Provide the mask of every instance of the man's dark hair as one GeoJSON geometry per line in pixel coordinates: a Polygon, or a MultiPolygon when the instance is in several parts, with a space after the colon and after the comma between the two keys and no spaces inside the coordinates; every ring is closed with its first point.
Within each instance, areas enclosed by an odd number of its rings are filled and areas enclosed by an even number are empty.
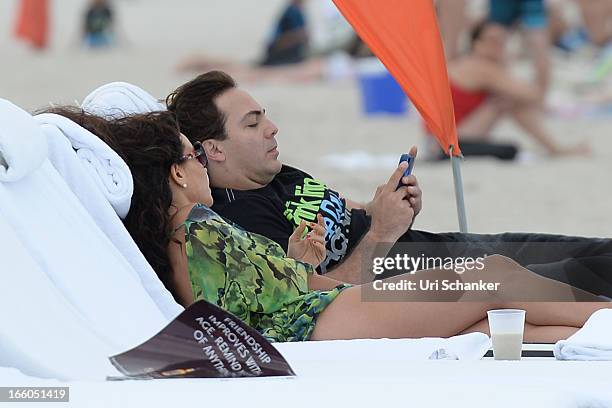
{"type": "Polygon", "coordinates": [[[216,106],[215,99],[228,90],[236,87],[237,85],[234,79],[226,73],[219,71],[211,71],[201,75],[177,88],[166,99],[167,109],[174,113],[176,117],[182,132],[192,143],[199,142],[210,139],[224,140],[227,136],[225,129],[225,116],[216,106]]]}

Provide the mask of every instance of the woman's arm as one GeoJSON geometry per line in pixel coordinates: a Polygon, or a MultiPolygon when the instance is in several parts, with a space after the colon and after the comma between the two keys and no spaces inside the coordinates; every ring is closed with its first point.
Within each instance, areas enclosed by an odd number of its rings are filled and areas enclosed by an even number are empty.
{"type": "Polygon", "coordinates": [[[331,278],[314,273],[308,275],[308,288],[311,290],[332,290],[337,286],[346,283],[331,278]]]}
{"type": "Polygon", "coordinates": [[[194,300],[193,296],[193,292],[189,275],[188,262],[185,249],[184,234],[184,227],[179,229],[181,233],[175,234],[175,237],[169,242],[168,252],[172,270],[172,276],[173,294],[179,298],[177,300],[182,306],[187,307],[192,304],[194,300]]]}
{"type": "Polygon", "coordinates": [[[499,96],[508,98],[516,102],[529,104],[530,103],[541,103],[543,98],[543,92],[537,85],[529,82],[512,77],[509,72],[502,68],[492,64],[481,64],[478,69],[478,78],[481,83],[481,87],[490,92],[499,96]]]}

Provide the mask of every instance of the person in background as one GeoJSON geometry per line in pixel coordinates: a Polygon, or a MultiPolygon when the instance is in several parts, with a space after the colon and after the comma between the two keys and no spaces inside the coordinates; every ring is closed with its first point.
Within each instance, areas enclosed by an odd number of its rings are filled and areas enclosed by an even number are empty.
{"type": "Polygon", "coordinates": [[[599,57],[592,74],[592,79],[595,83],[599,83],[608,77],[612,71],[612,2],[609,0],[578,0],[581,10],[584,27],[584,32],[588,41],[593,45],[599,48],[599,57]]]}
{"type": "Polygon", "coordinates": [[[538,142],[550,156],[571,155],[585,155],[591,151],[586,142],[570,146],[560,146],[544,127],[543,109],[544,89],[536,83],[531,83],[514,77],[509,71],[506,59],[507,30],[497,23],[485,21],[475,27],[471,36],[471,49],[467,54],[450,62],[448,68],[455,113],[455,117],[460,140],[469,141],[485,141],[489,139],[492,131],[502,118],[509,116],[530,136],[538,142]]]}
{"type": "Polygon", "coordinates": [[[549,22],[549,31],[551,43],[553,45],[558,49],[569,53],[573,52],[586,43],[586,35],[584,34],[582,29],[578,30],[573,28],[568,21],[565,14],[565,10],[568,5],[568,0],[550,0],[547,2],[549,22]]]}
{"type": "Polygon", "coordinates": [[[549,0],[548,4],[550,19],[550,31],[552,43],[558,48],[568,53],[572,53],[579,50],[588,45],[592,46],[596,52],[593,68],[589,74],[578,86],[586,92],[584,100],[576,100],[577,105],[584,107],[585,105],[606,103],[609,99],[609,93],[602,84],[612,71],[612,2],[608,0],[549,0]],[[577,24],[569,24],[564,11],[571,3],[577,5],[583,20],[577,24]]]}
{"type": "Polygon", "coordinates": [[[460,38],[462,33],[466,28],[469,23],[466,13],[467,0],[438,0],[436,6],[440,30],[444,45],[446,60],[449,62],[460,55],[460,38]]]}
{"type": "Polygon", "coordinates": [[[489,0],[489,21],[496,23],[508,30],[514,28],[519,24],[523,31],[531,57],[534,63],[536,74],[536,83],[542,95],[546,94],[549,88],[551,76],[550,41],[550,35],[548,29],[548,12],[544,0],[489,0]]]}
{"type": "Polygon", "coordinates": [[[601,47],[605,47],[611,44],[612,38],[612,3],[608,0],[577,0],[580,6],[584,28],[588,36],[589,41],[595,45],[601,47]]]}
{"type": "Polygon", "coordinates": [[[100,48],[109,46],[114,43],[114,13],[109,0],[92,0],[84,15],[83,28],[83,38],[86,46],[93,48],[100,48]]]}
{"type": "Polygon", "coordinates": [[[549,0],[548,5],[550,21],[550,31],[553,44],[564,51],[571,52],[575,51],[588,44],[600,49],[605,53],[612,40],[612,3],[608,0],[549,0]],[[570,24],[566,18],[564,10],[573,3],[578,6],[582,19],[578,24],[570,24]]]}
{"type": "Polygon", "coordinates": [[[275,26],[271,38],[267,44],[265,54],[261,62],[261,66],[269,66],[299,63],[304,61],[308,58],[309,36],[307,22],[304,11],[304,4],[305,0],[290,0],[287,6],[284,10],[275,26]]]}
{"type": "Polygon", "coordinates": [[[304,0],[290,0],[273,27],[270,37],[266,44],[264,52],[259,61],[248,63],[237,61],[216,59],[205,55],[194,55],[183,60],[177,67],[179,71],[206,71],[215,69],[230,72],[234,75],[244,80],[249,81],[260,78],[273,78],[278,77],[296,80],[319,78],[324,68],[324,64],[321,58],[309,59],[309,35],[306,17],[304,11],[304,0]]]}

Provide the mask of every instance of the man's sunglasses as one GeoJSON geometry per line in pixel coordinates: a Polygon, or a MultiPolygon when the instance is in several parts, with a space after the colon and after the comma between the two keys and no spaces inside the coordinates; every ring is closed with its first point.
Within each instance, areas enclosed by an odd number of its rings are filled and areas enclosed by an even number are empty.
{"type": "Polygon", "coordinates": [[[193,158],[197,159],[200,164],[204,167],[206,168],[208,164],[208,160],[204,149],[201,143],[197,142],[193,144],[194,148],[194,149],[193,153],[182,156],[179,160],[182,162],[187,160],[193,158]]]}

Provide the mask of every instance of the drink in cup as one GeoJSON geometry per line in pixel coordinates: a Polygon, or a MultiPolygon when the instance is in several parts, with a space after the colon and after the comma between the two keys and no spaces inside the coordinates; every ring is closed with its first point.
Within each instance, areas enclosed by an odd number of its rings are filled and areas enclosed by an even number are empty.
{"type": "Polygon", "coordinates": [[[525,311],[517,309],[502,309],[498,310],[492,310],[487,312],[489,325],[493,346],[494,360],[520,360],[522,348],[525,317],[525,311]]]}

